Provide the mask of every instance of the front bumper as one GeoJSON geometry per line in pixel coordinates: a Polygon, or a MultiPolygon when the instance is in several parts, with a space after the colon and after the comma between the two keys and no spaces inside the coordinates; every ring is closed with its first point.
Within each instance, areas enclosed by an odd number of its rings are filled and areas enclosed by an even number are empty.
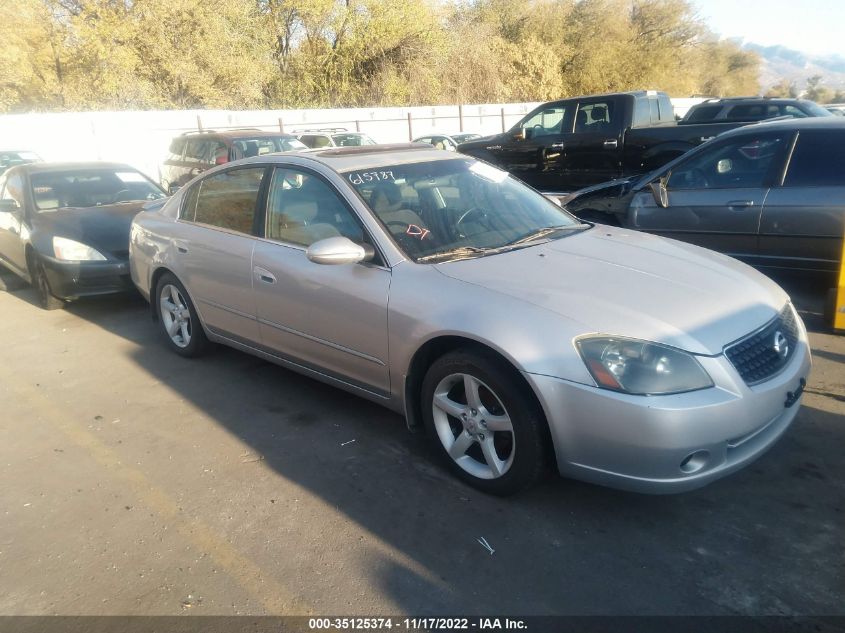
{"type": "Polygon", "coordinates": [[[524,374],[537,392],[546,413],[556,452],[558,469],[565,476],[616,488],[654,494],[681,492],[700,487],[740,469],[755,460],[773,445],[791,424],[800,406],[800,399],[789,398],[809,375],[811,362],[806,335],[802,327],[798,345],[789,364],[777,375],[763,383],[748,388],[725,356],[699,359],[716,384],[712,388],[688,393],[664,396],[632,396],[547,376],[524,374]],[[786,406],[787,399],[794,400],[790,406],[786,406]]]}
{"type": "Polygon", "coordinates": [[[42,256],[41,259],[52,293],[59,298],[66,300],[71,300],[84,297],[118,293],[129,291],[134,287],[131,282],[128,261],[114,261],[70,262],[42,256]]]}

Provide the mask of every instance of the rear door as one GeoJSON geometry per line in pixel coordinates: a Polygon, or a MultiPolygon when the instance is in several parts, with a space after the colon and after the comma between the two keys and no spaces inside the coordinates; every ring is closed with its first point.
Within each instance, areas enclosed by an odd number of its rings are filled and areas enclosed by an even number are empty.
{"type": "Polygon", "coordinates": [[[261,204],[265,166],[237,167],[216,173],[193,184],[184,201],[172,246],[178,266],[178,273],[203,318],[205,325],[222,335],[244,342],[255,343],[259,338],[252,284],[252,254],[255,242],[257,212],[261,204]]]}
{"type": "Polygon", "coordinates": [[[800,130],[781,186],[773,187],[765,202],[760,229],[760,259],[762,265],[836,271],[841,257],[845,212],[845,130],[816,130],[800,130]]]}
{"type": "Polygon", "coordinates": [[[735,136],[705,146],[675,165],[669,175],[667,184],[669,207],[659,207],[648,188],[635,195],[629,210],[629,223],[635,228],[696,244],[753,262],[758,256],[758,231],[763,205],[770,187],[781,171],[792,133],[787,131],[760,132],[735,136]]]}
{"type": "Polygon", "coordinates": [[[609,98],[589,99],[582,100],[578,103],[572,131],[564,136],[565,158],[563,162],[562,177],[568,189],[577,189],[614,179],[621,175],[622,150],[625,114],[624,110],[625,100],[622,96],[609,98]]]}

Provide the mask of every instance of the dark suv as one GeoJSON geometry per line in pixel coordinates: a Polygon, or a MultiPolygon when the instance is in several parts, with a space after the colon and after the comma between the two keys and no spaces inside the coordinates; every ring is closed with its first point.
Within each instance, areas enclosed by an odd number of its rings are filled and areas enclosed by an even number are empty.
{"type": "Polygon", "coordinates": [[[265,132],[258,129],[239,129],[219,132],[209,130],[198,132],[187,132],[176,138],[171,143],[168,156],[160,167],[159,179],[162,187],[170,194],[207,169],[238,159],[278,152],[301,150],[308,148],[292,134],[265,132]]]}
{"type": "Polygon", "coordinates": [[[733,98],[709,99],[692,107],[680,121],[679,125],[714,122],[754,122],[779,117],[802,118],[832,116],[830,112],[812,101],[799,99],[784,98],[741,97],[733,98]]]}
{"type": "Polygon", "coordinates": [[[841,117],[770,121],[742,127],[721,135],[651,173],[594,186],[570,195],[565,208],[583,219],[645,231],[689,242],[731,255],[755,266],[833,272],[839,271],[845,223],[845,121],[841,117]]]}

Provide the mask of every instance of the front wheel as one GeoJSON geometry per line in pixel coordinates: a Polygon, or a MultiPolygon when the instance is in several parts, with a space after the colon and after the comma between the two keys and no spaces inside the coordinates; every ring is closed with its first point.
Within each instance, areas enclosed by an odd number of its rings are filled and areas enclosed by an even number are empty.
{"type": "Polygon", "coordinates": [[[537,482],[546,470],[546,433],[544,417],[537,403],[514,370],[494,356],[470,350],[458,350],[442,357],[433,363],[425,377],[422,387],[423,416],[427,431],[447,465],[459,478],[482,491],[498,495],[512,494],[537,482]]]}
{"type": "Polygon", "coordinates": [[[64,307],[64,302],[53,294],[43,264],[36,261],[33,266],[34,270],[31,274],[32,280],[32,284],[36,291],[39,304],[44,310],[55,310],[64,307]]]}
{"type": "Polygon", "coordinates": [[[157,281],[156,292],[158,312],[158,320],[169,347],[179,355],[187,357],[195,357],[203,353],[207,347],[208,341],[197,314],[195,307],[183,285],[173,274],[166,273],[157,281]]]}

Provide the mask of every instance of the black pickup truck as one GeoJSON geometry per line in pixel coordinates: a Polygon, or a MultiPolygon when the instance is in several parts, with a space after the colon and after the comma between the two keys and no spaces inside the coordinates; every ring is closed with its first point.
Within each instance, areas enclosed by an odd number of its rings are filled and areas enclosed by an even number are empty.
{"type": "Polygon", "coordinates": [[[508,132],[460,144],[457,151],[499,166],[538,190],[548,193],[564,193],[609,180],[651,171],[720,133],[746,124],[738,122],[714,123],[678,126],[675,121],[673,107],[667,94],[656,91],[635,91],[580,97],[545,103],[528,114],[508,132]]]}

